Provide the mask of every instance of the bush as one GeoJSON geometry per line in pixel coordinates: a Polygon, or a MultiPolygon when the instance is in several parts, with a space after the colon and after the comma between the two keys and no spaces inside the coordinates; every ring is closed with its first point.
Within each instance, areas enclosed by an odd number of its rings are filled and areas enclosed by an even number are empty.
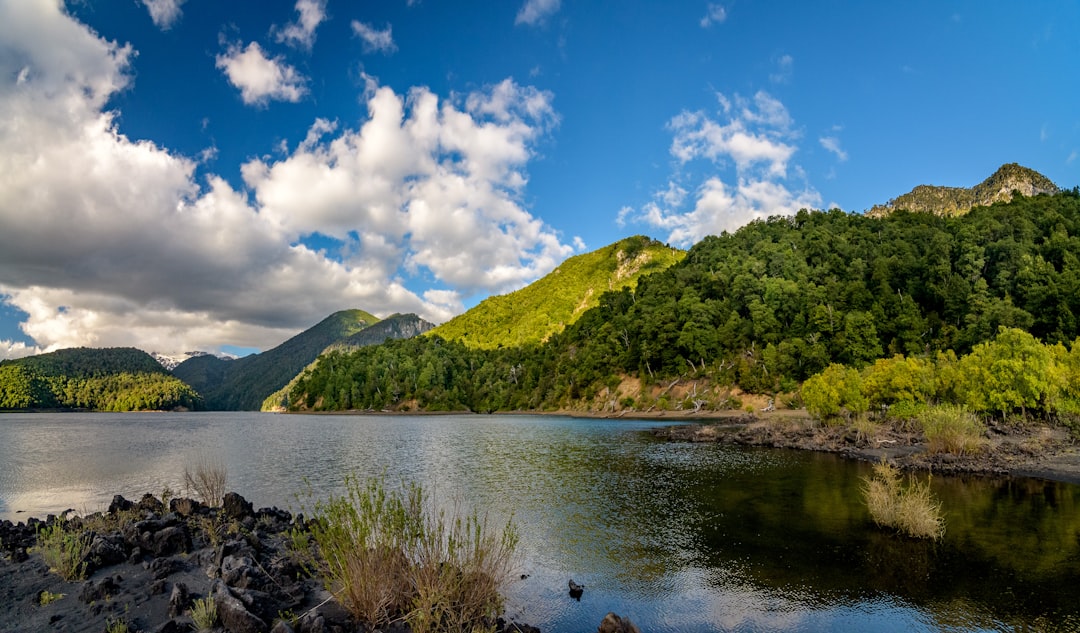
{"type": "Polygon", "coordinates": [[[67,582],[85,579],[86,563],[86,557],[89,552],[90,542],[89,536],[81,531],[75,531],[67,530],[60,519],[44,527],[39,527],[37,531],[37,549],[50,570],[58,574],[67,582]]]}
{"type": "Polygon", "coordinates": [[[949,405],[940,405],[924,409],[916,417],[927,440],[927,449],[931,454],[940,453],[949,453],[959,455],[977,453],[984,449],[986,427],[975,415],[961,406],[949,405]]]}
{"type": "Polygon", "coordinates": [[[184,474],[185,487],[199,496],[206,505],[213,507],[220,507],[225,492],[227,480],[227,470],[225,464],[219,460],[212,460],[204,457],[196,464],[194,474],[189,468],[185,467],[184,474]]]}
{"type": "Polygon", "coordinates": [[[322,559],[323,573],[329,588],[357,620],[375,629],[396,620],[406,620],[414,633],[437,631],[469,631],[492,624],[502,609],[501,589],[509,578],[518,536],[511,522],[493,534],[485,518],[475,513],[450,514],[435,510],[418,485],[405,486],[402,492],[389,492],[381,479],[370,479],[364,486],[351,477],[346,480],[346,495],[316,504],[312,533],[322,559]]]}
{"type": "Polygon", "coordinates": [[[908,485],[904,486],[898,468],[884,460],[874,466],[873,474],[864,480],[863,493],[871,516],[877,525],[893,528],[905,535],[916,538],[939,539],[944,533],[945,526],[940,503],[929,490],[929,482],[921,483],[913,476],[909,477],[908,485]]]}

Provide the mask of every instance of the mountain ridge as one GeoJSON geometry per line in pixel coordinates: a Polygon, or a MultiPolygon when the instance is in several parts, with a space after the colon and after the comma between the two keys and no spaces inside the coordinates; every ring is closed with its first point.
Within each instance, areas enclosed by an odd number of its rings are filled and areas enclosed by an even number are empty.
{"type": "Polygon", "coordinates": [[[486,298],[471,309],[431,330],[428,335],[461,342],[472,348],[489,349],[541,342],[566,328],[590,308],[595,306],[604,292],[628,287],[632,289],[642,276],[664,269],[685,257],[685,253],[646,236],[636,235],[567,259],[547,275],[516,291],[486,298]]]}
{"type": "Polygon", "coordinates": [[[866,212],[867,217],[881,218],[897,210],[946,216],[962,215],[977,206],[988,206],[997,202],[1011,202],[1014,191],[1028,197],[1040,194],[1052,194],[1060,192],[1060,188],[1039,172],[1015,163],[1006,163],[982,182],[970,188],[927,185],[918,185],[909,192],[901,195],[881,205],[876,205],[866,212]]]}

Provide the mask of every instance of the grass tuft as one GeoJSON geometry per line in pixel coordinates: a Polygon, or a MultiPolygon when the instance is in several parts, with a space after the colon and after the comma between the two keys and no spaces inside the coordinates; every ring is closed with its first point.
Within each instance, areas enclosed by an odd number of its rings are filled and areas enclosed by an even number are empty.
{"type": "Polygon", "coordinates": [[[39,595],[39,606],[45,606],[65,597],[66,594],[60,593],[53,593],[47,590],[43,590],[39,595]]]}
{"type": "Polygon", "coordinates": [[[197,631],[208,631],[213,629],[218,619],[217,606],[213,597],[207,597],[194,600],[189,610],[189,614],[197,631]]]}
{"type": "Polygon", "coordinates": [[[469,631],[490,626],[502,609],[501,590],[509,577],[518,536],[511,521],[500,530],[492,530],[484,516],[474,513],[435,511],[420,487],[414,484],[400,492],[388,491],[383,479],[373,479],[362,485],[351,476],[346,483],[346,494],[317,504],[312,530],[315,543],[321,555],[328,587],[357,620],[374,629],[402,619],[414,633],[441,631],[469,631]]]}
{"type": "Polygon", "coordinates": [[[936,540],[944,534],[945,526],[940,503],[932,494],[928,482],[920,482],[912,475],[904,486],[899,468],[883,460],[874,466],[873,474],[864,480],[863,492],[871,517],[878,525],[893,528],[910,537],[936,540]]]}
{"type": "Polygon", "coordinates": [[[916,416],[927,440],[927,449],[930,454],[949,453],[959,455],[978,453],[982,451],[986,443],[985,435],[986,427],[975,415],[963,407],[954,405],[940,405],[926,408],[916,416]]]}

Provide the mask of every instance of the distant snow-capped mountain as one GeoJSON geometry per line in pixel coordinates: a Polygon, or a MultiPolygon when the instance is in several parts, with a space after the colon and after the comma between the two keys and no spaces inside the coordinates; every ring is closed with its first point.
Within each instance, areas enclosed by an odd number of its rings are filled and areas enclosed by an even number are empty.
{"type": "Polygon", "coordinates": [[[235,356],[224,354],[212,354],[208,352],[200,351],[190,351],[178,356],[174,356],[163,354],[156,352],[150,352],[150,355],[169,371],[175,369],[178,365],[187,360],[192,358],[204,356],[214,356],[226,360],[234,360],[235,356]]]}

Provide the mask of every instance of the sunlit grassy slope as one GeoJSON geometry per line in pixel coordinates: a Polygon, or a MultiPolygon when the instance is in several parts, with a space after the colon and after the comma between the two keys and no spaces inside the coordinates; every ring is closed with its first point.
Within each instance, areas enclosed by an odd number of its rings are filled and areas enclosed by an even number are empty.
{"type": "Polygon", "coordinates": [[[429,332],[448,340],[458,340],[470,347],[487,349],[516,346],[543,341],[553,334],[561,331],[588,309],[595,306],[603,292],[629,286],[633,288],[642,275],[662,270],[683,259],[686,253],[644,236],[633,236],[597,250],[570,258],[549,274],[526,287],[508,294],[488,298],[473,308],[429,332]]]}

